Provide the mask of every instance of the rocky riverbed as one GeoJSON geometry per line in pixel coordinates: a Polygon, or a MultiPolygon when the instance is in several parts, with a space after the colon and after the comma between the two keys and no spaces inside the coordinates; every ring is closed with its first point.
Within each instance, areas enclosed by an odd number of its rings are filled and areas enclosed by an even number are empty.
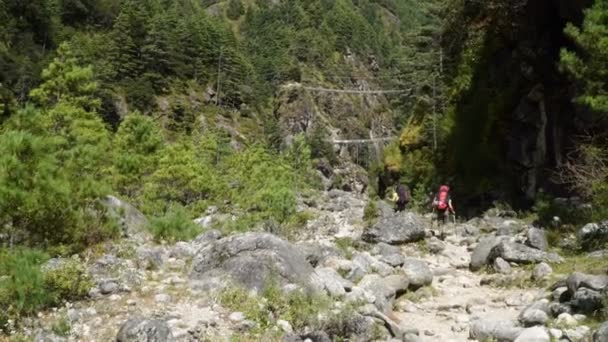
{"type": "MultiPolygon", "coordinates": [[[[565,267],[570,261],[557,253],[549,244],[544,230],[538,229],[497,210],[469,222],[448,225],[440,229],[432,224],[430,217],[409,212],[396,214],[383,203],[379,203],[379,216],[372,222],[364,222],[363,215],[368,199],[363,195],[333,190],[312,199],[301,200],[299,209],[308,212],[312,218],[303,229],[288,240],[268,232],[251,232],[226,236],[210,228],[194,240],[170,245],[154,244],[143,228],[146,219],[135,209],[115,198],[111,202],[122,216],[125,238],[119,243],[109,244],[80,258],[95,281],[88,300],[70,303],[27,320],[19,333],[39,341],[230,341],[234,340],[325,341],[339,340],[362,341],[608,341],[608,324],[594,320],[604,308],[608,282],[607,272],[592,274],[576,272],[578,266],[565,267]],[[325,298],[326,312],[316,312],[315,324],[297,321],[297,314],[276,317],[269,299],[261,298],[270,286],[268,280],[286,296],[290,293],[314,294],[325,298]],[[225,298],[233,288],[259,300],[262,315],[253,316],[245,302],[228,305],[225,298]]],[[[211,228],[215,222],[231,218],[210,211],[197,223],[211,228]]],[[[59,267],[64,260],[54,259],[46,267],[59,267]]],[[[588,258],[606,259],[605,255],[597,251],[588,258]]],[[[602,225],[585,228],[597,235],[602,225]]]]}

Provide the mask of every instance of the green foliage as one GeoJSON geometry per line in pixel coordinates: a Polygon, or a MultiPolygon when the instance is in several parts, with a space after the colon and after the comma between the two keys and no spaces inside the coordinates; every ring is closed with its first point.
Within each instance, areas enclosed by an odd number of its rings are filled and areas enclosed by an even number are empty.
{"type": "Polygon", "coordinates": [[[48,293],[53,303],[59,303],[64,300],[69,301],[74,301],[82,299],[86,297],[89,291],[94,285],[85,267],[79,259],[68,259],[57,268],[44,272],[44,283],[48,293]]]}
{"type": "Polygon", "coordinates": [[[0,314],[0,330],[7,328],[7,320],[18,320],[23,316],[32,315],[43,309],[60,304],[65,300],[74,301],[85,297],[93,284],[84,267],[78,260],[67,260],[57,268],[46,271],[41,271],[41,265],[49,258],[47,254],[38,250],[28,249],[0,249],[0,273],[4,277],[0,277],[0,304],[4,309],[0,314]]]}
{"type": "Polygon", "coordinates": [[[171,243],[179,241],[187,241],[191,240],[203,231],[201,227],[194,223],[184,208],[180,206],[175,206],[168,209],[170,210],[164,216],[151,219],[150,227],[149,227],[154,237],[157,242],[164,241],[171,243]]]}
{"type": "Polygon", "coordinates": [[[183,206],[189,209],[202,211],[205,206],[205,201],[211,198],[218,185],[217,175],[212,167],[196,153],[195,146],[192,142],[184,141],[168,146],[164,151],[158,163],[158,168],[148,177],[144,186],[143,203],[143,208],[146,213],[156,216],[161,216],[168,211],[171,206],[176,205],[183,206]]]}
{"type": "Polygon", "coordinates": [[[245,9],[241,0],[229,0],[226,14],[228,18],[232,20],[236,20],[242,16],[245,12],[245,9]]]}
{"type": "Polygon", "coordinates": [[[363,219],[367,222],[372,222],[380,215],[378,205],[376,200],[369,200],[364,209],[363,219]]]}
{"type": "Polygon", "coordinates": [[[593,110],[601,113],[608,111],[608,85],[606,81],[605,73],[608,68],[608,48],[605,43],[608,38],[608,31],[606,24],[608,17],[608,4],[602,1],[595,1],[593,6],[585,11],[585,18],[581,29],[569,23],[564,31],[576,44],[576,51],[561,49],[561,68],[570,74],[580,84],[580,90],[577,101],[588,106],[593,110]]]}
{"type": "Polygon", "coordinates": [[[52,298],[46,290],[44,280],[44,276],[40,269],[40,265],[49,258],[45,253],[35,250],[19,249],[17,250],[0,250],[0,274],[6,275],[0,278],[0,304],[3,309],[0,313],[0,328],[5,329],[8,319],[15,319],[23,315],[30,315],[35,314],[38,310],[52,302],[52,298]]]}
{"type": "Polygon", "coordinates": [[[69,320],[67,316],[63,315],[51,326],[51,330],[58,336],[64,337],[68,337],[69,334],[71,330],[71,325],[69,320]]]}
{"type": "Polygon", "coordinates": [[[223,291],[220,295],[220,303],[225,306],[233,310],[243,312],[247,318],[254,321],[259,324],[256,328],[256,333],[261,333],[272,327],[278,320],[285,320],[291,323],[292,327],[297,331],[306,327],[318,326],[318,315],[328,310],[330,302],[327,297],[315,294],[309,294],[299,291],[294,291],[287,294],[283,292],[277,285],[270,282],[261,295],[259,296],[252,294],[241,288],[230,288],[223,291]]]}
{"type": "Polygon", "coordinates": [[[128,115],[120,125],[118,130],[114,138],[113,177],[114,189],[127,196],[132,199],[137,199],[141,194],[143,184],[141,180],[150,175],[156,170],[160,156],[164,143],[161,131],[154,121],[149,117],[143,115],[138,112],[135,112],[128,115]]]}

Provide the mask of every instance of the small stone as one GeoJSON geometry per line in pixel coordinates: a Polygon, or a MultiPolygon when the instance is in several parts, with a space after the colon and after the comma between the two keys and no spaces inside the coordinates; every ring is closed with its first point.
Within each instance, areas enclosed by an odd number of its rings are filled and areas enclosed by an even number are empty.
{"type": "Polygon", "coordinates": [[[588,316],[581,314],[575,314],[574,313],[573,318],[578,321],[582,321],[588,318],[586,317],[588,316]]]}
{"type": "Polygon", "coordinates": [[[158,303],[167,303],[171,301],[171,297],[169,295],[160,293],[162,294],[159,294],[155,295],[155,301],[158,303]]]}
{"type": "Polygon", "coordinates": [[[586,336],[590,335],[590,328],[585,326],[580,326],[578,327],[564,330],[564,335],[571,341],[584,341],[586,336]]]}
{"type": "Polygon", "coordinates": [[[550,337],[545,328],[536,326],[538,327],[533,327],[525,329],[518,335],[514,342],[550,342],[550,337]]]}
{"type": "Polygon", "coordinates": [[[493,266],[495,271],[502,274],[507,274],[511,273],[511,266],[505,260],[500,257],[497,257],[494,262],[493,266]]]}
{"type": "Polygon", "coordinates": [[[138,305],[137,304],[137,302],[135,300],[131,299],[130,299],[126,301],[127,305],[132,306],[138,305]]]}
{"type": "Polygon", "coordinates": [[[114,294],[108,297],[110,301],[117,301],[121,300],[122,297],[120,295],[114,294]]]}
{"type": "Polygon", "coordinates": [[[424,333],[425,336],[434,336],[435,334],[434,332],[429,330],[425,330],[424,333]]]}
{"type": "Polygon", "coordinates": [[[283,332],[290,334],[293,333],[293,329],[291,325],[288,321],[282,320],[278,320],[277,322],[277,326],[279,326],[283,332]]]}
{"type": "Polygon", "coordinates": [[[535,266],[535,267],[532,273],[532,279],[536,281],[546,278],[548,276],[553,273],[552,269],[547,263],[543,262],[535,266]]]}
{"type": "Polygon", "coordinates": [[[90,298],[95,299],[101,298],[102,295],[101,294],[100,290],[97,288],[91,288],[93,289],[89,290],[88,295],[90,298]]]}
{"type": "Polygon", "coordinates": [[[563,337],[563,332],[561,330],[557,329],[549,329],[549,333],[551,336],[553,338],[557,340],[561,339],[562,335],[563,337]]]}
{"type": "Polygon", "coordinates": [[[85,311],[88,316],[96,316],[97,314],[97,312],[95,308],[89,307],[91,308],[87,308],[85,311]]]}
{"type": "Polygon", "coordinates": [[[411,333],[405,333],[403,337],[403,342],[421,342],[422,340],[418,335],[411,333]]]}
{"type": "Polygon", "coordinates": [[[118,292],[119,288],[118,284],[112,281],[107,281],[100,284],[99,289],[101,293],[101,294],[106,295],[118,292]]]}
{"type": "Polygon", "coordinates": [[[229,318],[231,321],[236,323],[244,321],[246,317],[245,317],[244,313],[240,312],[234,312],[229,315],[229,318]]]}
{"type": "Polygon", "coordinates": [[[562,313],[557,317],[556,322],[558,326],[565,327],[570,327],[575,326],[577,325],[577,321],[573,316],[568,313],[562,313]]]}

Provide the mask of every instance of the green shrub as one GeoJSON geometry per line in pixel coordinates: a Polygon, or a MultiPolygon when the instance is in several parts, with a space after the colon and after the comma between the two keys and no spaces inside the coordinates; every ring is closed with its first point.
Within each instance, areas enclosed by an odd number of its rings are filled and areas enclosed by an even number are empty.
{"type": "Polygon", "coordinates": [[[45,287],[52,298],[52,303],[60,303],[62,300],[73,301],[85,298],[89,291],[94,285],[89,274],[87,272],[85,267],[79,260],[69,259],[58,268],[47,271],[44,275],[44,279],[45,287]]]}
{"type": "Polygon", "coordinates": [[[71,330],[71,325],[69,320],[67,316],[63,315],[51,326],[51,330],[58,336],[64,337],[68,337],[69,334],[71,330]]]}
{"type": "Polygon", "coordinates": [[[45,287],[44,275],[39,267],[49,258],[47,254],[37,250],[25,249],[14,249],[10,250],[0,250],[0,308],[0,329],[6,329],[8,319],[16,320],[23,315],[31,315],[36,313],[40,309],[52,303],[52,297],[45,287]]]}
{"type": "Polygon", "coordinates": [[[220,295],[220,303],[232,310],[243,312],[247,318],[252,320],[258,323],[257,332],[261,333],[272,327],[278,320],[285,320],[291,323],[292,327],[296,330],[300,330],[307,326],[311,327],[318,326],[318,314],[328,310],[330,306],[330,301],[326,296],[296,291],[285,294],[277,284],[270,282],[260,296],[253,295],[241,288],[231,288],[223,291],[220,295]]]}
{"type": "Polygon", "coordinates": [[[379,209],[376,200],[369,200],[367,204],[364,209],[364,213],[363,217],[364,221],[369,222],[373,222],[379,215],[379,209]]]}
{"type": "Polygon", "coordinates": [[[192,239],[202,232],[202,228],[193,222],[184,208],[180,206],[173,206],[167,213],[165,216],[151,219],[150,229],[154,237],[157,242],[164,241],[170,242],[183,241],[187,241],[192,239]]]}

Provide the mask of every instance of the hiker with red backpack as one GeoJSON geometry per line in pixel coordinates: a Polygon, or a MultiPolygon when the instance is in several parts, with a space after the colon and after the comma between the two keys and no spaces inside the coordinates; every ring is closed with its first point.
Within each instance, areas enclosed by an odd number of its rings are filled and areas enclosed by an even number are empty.
{"type": "Polygon", "coordinates": [[[448,185],[441,185],[433,201],[433,210],[436,211],[437,217],[437,221],[439,225],[445,224],[448,219],[450,214],[456,214],[454,209],[452,203],[449,193],[450,189],[448,185]]]}

